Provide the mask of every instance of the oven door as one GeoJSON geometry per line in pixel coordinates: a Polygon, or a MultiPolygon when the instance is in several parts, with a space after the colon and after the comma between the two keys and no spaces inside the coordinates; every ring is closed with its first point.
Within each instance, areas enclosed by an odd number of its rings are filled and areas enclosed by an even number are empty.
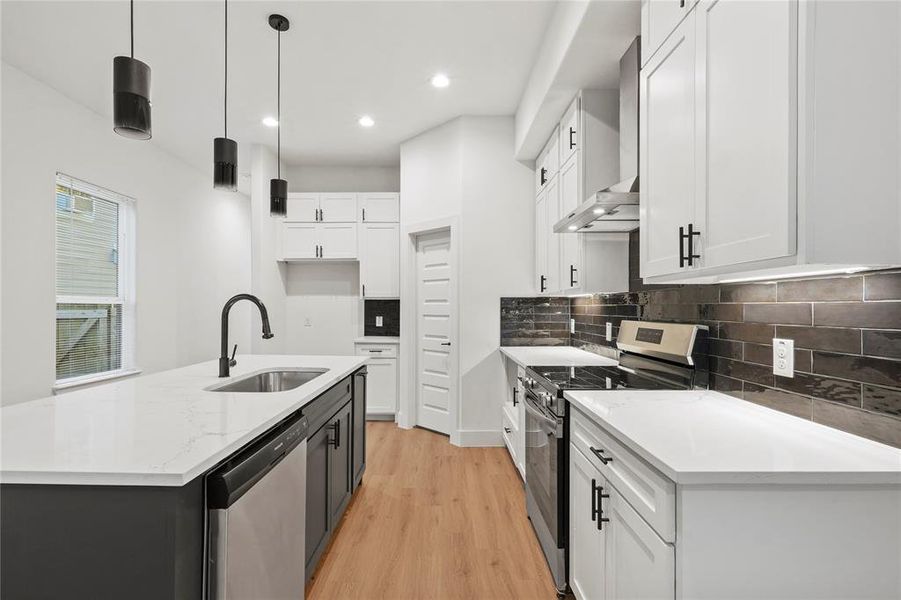
{"type": "MultiPolygon", "coordinates": [[[[525,397],[526,418],[525,431],[526,484],[540,512],[540,516],[552,536],[558,548],[563,548],[564,540],[560,530],[563,525],[559,509],[562,498],[559,473],[566,466],[560,464],[560,459],[564,457],[562,453],[563,435],[563,419],[551,414],[542,407],[538,399],[531,390],[527,390],[525,397]]],[[[534,522],[537,515],[530,515],[534,522]]]]}

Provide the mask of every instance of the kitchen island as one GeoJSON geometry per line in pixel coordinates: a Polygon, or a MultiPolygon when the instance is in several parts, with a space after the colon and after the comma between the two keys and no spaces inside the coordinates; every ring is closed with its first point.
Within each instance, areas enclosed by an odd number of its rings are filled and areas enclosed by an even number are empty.
{"type": "Polygon", "coordinates": [[[218,378],[216,360],[10,406],[0,409],[2,424],[2,456],[0,460],[2,587],[2,597],[201,598],[204,588],[206,524],[205,475],[294,414],[303,413],[310,421],[307,475],[307,514],[307,576],[311,574],[364,471],[365,357],[264,355],[238,357],[230,378],[218,378]],[[303,369],[322,372],[297,388],[277,392],[214,391],[217,387],[263,371],[303,369]],[[344,443],[329,439],[328,429],[343,429],[344,443]]]}

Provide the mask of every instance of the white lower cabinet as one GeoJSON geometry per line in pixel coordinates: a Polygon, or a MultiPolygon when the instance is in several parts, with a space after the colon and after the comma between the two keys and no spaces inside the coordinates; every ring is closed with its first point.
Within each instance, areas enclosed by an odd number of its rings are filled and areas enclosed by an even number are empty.
{"type": "Polygon", "coordinates": [[[520,473],[521,477],[525,478],[525,417],[523,380],[524,376],[524,368],[510,359],[505,359],[505,366],[507,382],[507,390],[502,409],[502,421],[503,425],[502,436],[514,464],[520,473]]]}
{"type": "Polygon", "coordinates": [[[579,450],[575,445],[571,445],[570,462],[569,565],[569,584],[575,596],[580,600],[602,600],[606,598],[604,589],[605,531],[598,528],[597,517],[597,486],[605,487],[606,482],[601,474],[579,450]]]}
{"type": "Polygon", "coordinates": [[[397,410],[398,388],[398,371],[397,346],[390,344],[373,344],[357,343],[356,348],[356,354],[362,356],[369,356],[367,363],[367,379],[366,412],[368,418],[376,418],[393,417],[397,410]]]}

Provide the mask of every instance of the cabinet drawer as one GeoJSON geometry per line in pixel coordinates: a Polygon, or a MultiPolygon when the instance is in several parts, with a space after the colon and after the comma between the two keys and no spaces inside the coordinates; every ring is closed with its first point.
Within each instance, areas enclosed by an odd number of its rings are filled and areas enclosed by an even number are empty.
{"type": "Polygon", "coordinates": [[[573,406],[571,414],[571,440],[629,503],[656,531],[664,541],[675,542],[675,483],[634,453],[573,406]],[[606,465],[598,456],[607,457],[606,465]]]}
{"type": "Polygon", "coordinates": [[[358,344],[356,347],[356,355],[361,356],[369,356],[385,358],[393,358],[397,357],[397,344],[358,344]]]}
{"type": "Polygon", "coordinates": [[[514,422],[507,411],[503,409],[503,426],[502,433],[505,445],[506,445],[514,464],[518,466],[518,459],[516,443],[516,437],[517,429],[514,422]]]}

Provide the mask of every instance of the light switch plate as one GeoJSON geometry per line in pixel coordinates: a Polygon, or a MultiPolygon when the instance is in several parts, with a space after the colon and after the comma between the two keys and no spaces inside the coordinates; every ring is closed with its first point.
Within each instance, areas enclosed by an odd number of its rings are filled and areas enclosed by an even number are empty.
{"type": "Polygon", "coordinates": [[[612,341],[612,323],[610,322],[606,322],[606,341],[612,341]]]}
{"type": "Polygon", "coordinates": [[[375,322],[375,326],[378,327],[383,327],[383,316],[376,316],[375,322]]]}
{"type": "Polygon", "coordinates": [[[790,339],[773,338],[773,374],[791,378],[794,374],[794,341],[790,339]]]}
{"type": "Polygon", "coordinates": [[[575,320],[574,318],[570,318],[570,332],[571,334],[575,333],[575,320]]]}

